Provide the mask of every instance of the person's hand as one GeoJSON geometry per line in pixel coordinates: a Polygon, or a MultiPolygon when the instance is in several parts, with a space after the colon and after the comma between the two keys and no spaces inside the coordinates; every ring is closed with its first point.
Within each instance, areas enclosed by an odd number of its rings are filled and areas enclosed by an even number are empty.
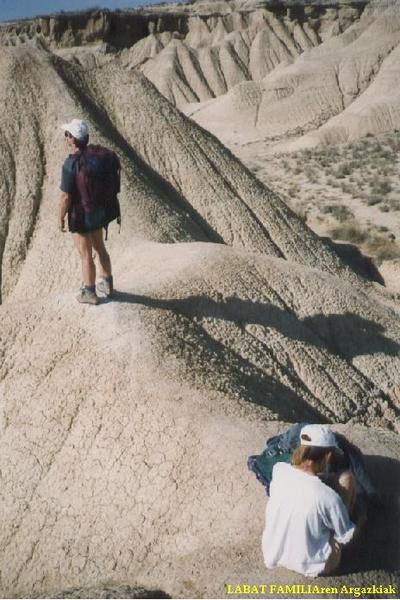
{"type": "Polygon", "coordinates": [[[65,223],[65,217],[60,217],[59,220],[59,228],[60,232],[66,232],[65,223]]]}

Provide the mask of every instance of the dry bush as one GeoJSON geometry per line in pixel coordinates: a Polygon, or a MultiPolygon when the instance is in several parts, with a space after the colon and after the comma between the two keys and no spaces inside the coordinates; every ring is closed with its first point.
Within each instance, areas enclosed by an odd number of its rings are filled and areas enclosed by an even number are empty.
{"type": "Polygon", "coordinates": [[[295,196],[299,193],[301,188],[299,184],[293,184],[288,188],[287,193],[291,196],[295,196]]]}
{"type": "Polygon", "coordinates": [[[345,223],[330,230],[330,236],[336,239],[343,241],[347,241],[356,244],[361,244],[365,242],[368,238],[368,230],[361,228],[355,221],[345,223]]]}
{"type": "Polygon", "coordinates": [[[400,246],[396,243],[394,241],[378,237],[373,239],[368,243],[367,248],[369,252],[373,255],[377,263],[380,264],[385,260],[392,260],[396,258],[400,257],[400,246]]]}
{"type": "Polygon", "coordinates": [[[366,202],[368,206],[373,206],[379,204],[382,200],[380,197],[374,194],[372,195],[367,197],[367,202],[366,202]]]}
{"type": "Polygon", "coordinates": [[[375,262],[379,265],[385,260],[391,260],[400,257],[400,246],[395,240],[392,234],[387,233],[387,228],[381,227],[374,230],[365,229],[359,226],[356,222],[352,221],[330,230],[330,235],[335,239],[348,242],[358,246],[365,252],[372,257],[375,262]]]}
{"type": "Polygon", "coordinates": [[[326,204],[319,209],[322,214],[329,214],[333,216],[338,222],[342,223],[351,218],[355,216],[353,213],[347,206],[339,204],[326,204]]]}
{"type": "Polygon", "coordinates": [[[349,163],[342,163],[336,168],[335,173],[336,177],[342,179],[349,175],[351,173],[351,169],[349,163]]]}
{"type": "Polygon", "coordinates": [[[381,180],[374,183],[372,187],[372,193],[375,194],[381,195],[385,195],[391,192],[392,190],[392,186],[389,181],[385,180],[381,180]]]}
{"type": "Polygon", "coordinates": [[[398,199],[394,199],[389,201],[390,203],[390,207],[392,211],[396,211],[400,210],[400,200],[398,199]]]}
{"type": "Polygon", "coordinates": [[[318,183],[318,178],[317,174],[315,170],[309,167],[305,169],[305,172],[304,172],[307,178],[310,183],[318,183]]]}

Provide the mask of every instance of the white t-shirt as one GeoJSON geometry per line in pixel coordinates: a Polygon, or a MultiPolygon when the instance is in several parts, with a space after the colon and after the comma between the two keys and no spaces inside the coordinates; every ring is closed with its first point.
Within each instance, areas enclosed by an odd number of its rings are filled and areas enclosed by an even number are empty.
{"type": "Polygon", "coordinates": [[[349,519],[348,512],[340,496],[318,478],[286,463],[277,463],[273,468],[269,499],[266,510],[266,523],[262,540],[262,546],[265,564],[269,568],[281,566],[309,576],[316,576],[324,570],[326,562],[331,553],[330,539],[331,535],[340,543],[345,544],[351,540],[356,526],[349,519]]]}

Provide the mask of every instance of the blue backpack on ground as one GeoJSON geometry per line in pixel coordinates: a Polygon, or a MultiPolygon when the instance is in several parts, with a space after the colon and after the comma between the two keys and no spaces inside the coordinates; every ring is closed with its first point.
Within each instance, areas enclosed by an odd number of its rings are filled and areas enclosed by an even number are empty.
{"type": "MultiPolygon", "coordinates": [[[[266,440],[266,447],[262,453],[258,455],[253,455],[249,457],[247,463],[248,469],[254,473],[266,490],[268,496],[272,477],[272,472],[274,465],[278,462],[290,462],[293,452],[300,444],[300,435],[301,429],[308,423],[297,423],[291,427],[288,431],[266,440]]],[[[334,432],[337,443],[343,454],[337,464],[333,463],[331,467],[331,472],[342,470],[343,468],[350,469],[355,477],[357,484],[359,494],[364,495],[368,497],[376,495],[376,491],[368,476],[362,452],[353,444],[348,441],[344,435],[334,432]]]]}

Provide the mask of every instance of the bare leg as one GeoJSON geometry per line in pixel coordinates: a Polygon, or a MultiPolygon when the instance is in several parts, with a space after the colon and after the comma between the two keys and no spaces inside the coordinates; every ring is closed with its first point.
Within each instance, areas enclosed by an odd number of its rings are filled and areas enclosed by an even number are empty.
{"type": "MultiPolygon", "coordinates": [[[[343,547],[343,552],[347,553],[348,549],[351,549],[358,538],[361,530],[365,523],[366,519],[366,514],[365,510],[362,514],[353,514],[358,510],[356,506],[357,496],[357,491],[355,478],[350,470],[344,471],[329,484],[341,497],[347,509],[351,519],[356,526],[351,541],[343,547]]],[[[341,561],[342,555],[342,547],[332,536],[330,540],[332,551],[328,559],[324,571],[320,574],[329,575],[335,573],[341,561]]]]}
{"type": "Polygon", "coordinates": [[[92,253],[92,243],[90,234],[86,234],[74,233],[73,235],[74,243],[80,255],[82,272],[82,277],[84,285],[90,287],[95,285],[96,273],[96,269],[92,253]]]}
{"type": "Polygon", "coordinates": [[[356,496],[356,486],[354,477],[351,471],[347,470],[342,472],[339,476],[338,481],[338,490],[347,509],[350,515],[352,514],[355,506],[356,496]]]}
{"type": "Polygon", "coordinates": [[[98,255],[100,264],[100,277],[107,277],[111,276],[112,272],[110,257],[105,247],[103,239],[103,230],[99,229],[89,234],[92,246],[98,255]]]}
{"type": "Polygon", "coordinates": [[[355,531],[351,540],[346,546],[347,547],[352,546],[358,539],[367,519],[367,513],[365,507],[361,508],[356,506],[357,494],[355,478],[349,470],[341,473],[338,479],[338,490],[348,510],[350,517],[356,526],[355,531]]]}

